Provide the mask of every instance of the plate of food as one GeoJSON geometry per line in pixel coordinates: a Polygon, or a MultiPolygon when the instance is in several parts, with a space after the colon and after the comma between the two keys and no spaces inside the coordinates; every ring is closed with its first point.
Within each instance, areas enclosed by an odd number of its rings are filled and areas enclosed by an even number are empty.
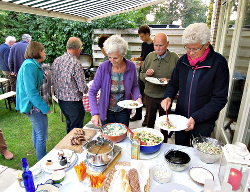
{"type": "Polygon", "coordinates": [[[180,115],[170,114],[169,116],[168,114],[169,122],[168,124],[167,120],[167,116],[165,115],[161,116],[156,119],[156,126],[164,130],[171,131],[178,131],[185,130],[187,128],[187,124],[188,120],[186,117],[180,115]],[[169,124],[170,122],[170,126],[169,124]]]}
{"type": "Polygon", "coordinates": [[[192,179],[196,182],[203,185],[205,184],[205,180],[214,180],[214,177],[212,173],[208,170],[202,167],[193,167],[189,170],[189,174],[192,179]]]}
{"type": "Polygon", "coordinates": [[[139,108],[143,106],[143,104],[137,101],[131,100],[122,100],[124,101],[120,101],[116,104],[119,106],[123,108],[132,109],[139,108]]]}
{"type": "Polygon", "coordinates": [[[163,81],[159,78],[151,77],[146,77],[145,80],[147,80],[149,82],[154,84],[165,85],[169,82],[167,81],[163,81]]]}
{"type": "Polygon", "coordinates": [[[165,184],[157,185],[152,185],[151,190],[152,191],[157,191],[172,192],[194,192],[194,190],[193,190],[188,187],[187,186],[176,183],[163,183],[165,184]]]}
{"type": "Polygon", "coordinates": [[[78,158],[75,152],[71,150],[66,149],[63,149],[59,150],[55,150],[49,153],[41,162],[41,167],[46,171],[44,172],[52,173],[55,171],[60,170],[64,170],[66,171],[73,167],[77,161],[78,158]]]}
{"type": "Polygon", "coordinates": [[[126,191],[126,189],[130,191],[140,191],[149,192],[150,186],[150,177],[149,168],[147,165],[140,161],[133,161],[132,163],[126,162],[118,162],[115,166],[109,173],[107,177],[106,181],[104,185],[104,191],[114,192],[121,191],[126,191]]]}

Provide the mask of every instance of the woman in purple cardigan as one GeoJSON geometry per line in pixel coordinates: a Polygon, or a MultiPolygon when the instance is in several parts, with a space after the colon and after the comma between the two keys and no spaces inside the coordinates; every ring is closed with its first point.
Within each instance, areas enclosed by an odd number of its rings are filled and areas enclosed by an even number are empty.
{"type": "Polygon", "coordinates": [[[122,123],[128,126],[129,124],[129,119],[130,115],[128,109],[121,108],[116,104],[120,101],[125,100],[129,100],[133,99],[139,101],[141,104],[141,96],[138,85],[137,80],[136,68],[134,63],[125,59],[124,57],[127,51],[128,45],[124,39],[117,35],[113,35],[106,40],[104,44],[104,49],[108,56],[109,60],[104,62],[99,66],[97,71],[92,85],[89,91],[89,100],[92,119],[91,121],[98,127],[105,124],[117,122],[118,123],[122,123]],[[99,102],[97,102],[96,95],[100,89],[100,97],[99,102]]]}

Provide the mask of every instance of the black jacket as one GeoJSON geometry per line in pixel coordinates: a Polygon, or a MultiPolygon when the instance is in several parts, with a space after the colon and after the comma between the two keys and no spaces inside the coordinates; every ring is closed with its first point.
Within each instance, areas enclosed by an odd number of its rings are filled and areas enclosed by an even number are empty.
{"type": "Polygon", "coordinates": [[[214,123],[218,117],[220,110],[224,107],[227,102],[228,89],[229,81],[229,71],[226,59],[221,55],[213,50],[213,48],[210,44],[210,51],[207,57],[203,62],[199,63],[194,67],[190,66],[188,59],[186,54],[181,57],[178,61],[176,66],[172,74],[171,79],[166,88],[165,97],[169,97],[173,100],[179,90],[179,95],[177,100],[176,113],[177,114],[184,116],[188,118],[191,117],[195,120],[196,126],[200,123],[206,123],[204,124],[214,123]]]}

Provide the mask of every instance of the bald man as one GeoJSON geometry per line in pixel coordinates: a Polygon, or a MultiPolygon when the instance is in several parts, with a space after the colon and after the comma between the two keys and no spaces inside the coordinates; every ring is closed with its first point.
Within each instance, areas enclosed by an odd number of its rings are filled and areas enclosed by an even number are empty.
{"type": "MultiPolygon", "coordinates": [[[[173,70],[176,64],[179,57],[176,53],[172,52],[167,49],[169,44],[168,38],[165,33],[157,33],[154,39],[154,51],[148,54],[144,62],[144,65],[141,67],[140,78],[145,84],[145,89],[144,91],[146,103],[146,114],[145,119],[142,126],[146,126],[150,128],[154,128],[157,110],[159,110],[159,115],[161,116],[167,113],[162,109],[160,104],[164,96],[166,85],[156,84],[149,82],[144,79],[147,77],[153,77],[161,79],[161,81],[168,81],[170,78],[173,70]]],[[[167,131],[162,131],[164,135],[164,142],[167,142],[167,131]]]]}
{"type": "Polygon", "coordinates": [[[66,47],[67,51],[61,56],[55,59],[52,65],[52,75],[53,83],[58,100],[59,105],[66,119],[66,128],[67,134],[74,128],[83,128],[83,123],[85,112],[82,100],[83,94],[88,92],[88,88],[86,83],[85,78],[84,72],[79,60],[82,44],[81,40],[76,37],[70,37],[67,43],[66,47]]]}

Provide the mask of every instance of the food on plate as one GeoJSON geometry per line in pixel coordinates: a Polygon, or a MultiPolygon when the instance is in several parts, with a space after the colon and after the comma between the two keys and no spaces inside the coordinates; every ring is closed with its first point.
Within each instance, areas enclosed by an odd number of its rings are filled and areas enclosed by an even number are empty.
{"type": "Polygon", "coordinates": [[[109,143],[104,143],[101,145],[99,145],[96,143],[92,145],[91,148],[88,149],[88,153],[89,152],[93,154],[104,154],[110,151],[112,148],[109,143]]]}
{"type": "Polygon", "coordinates": [[[222,153],[220,152],[222,152],[220,147],[215,145],[214,143],[208,142],[204,142],[200,143],[197,143],[197,147],[201,152],[206,153],[212,155],[217,155],[222,153]]]}
{"type": "Polygon", "coordinates": [[[129,183],[131,187],[132,192],[140,192],[140,187],[138,173],[136,169],[134,168],[132,169],[130,169],[128,173],[129,181],[129,183]]]}
{"type": "Polygon", "coordinates": [[[112,123],[114,124],[109,124],[102,128],[102,130],[105,135],[112,136],[118,136],[123,134],[127,132],[126,128],[124,128],[124,126],[120,124],[116,123],[112,123]]]}
{"type": "Polygon", "coordinates": [[[162,127],[169,129],[174,129],[177,127],[172,124],[174,123],[172,123],[169,121],[170,122],[164,121],[162,121],[161,124],[162,127]]]}
{"type": "Polygon", "coordinates": [[[74,145],[82,145],[82,142],[86,140],[85,138],[85,134],[84,130],[80,129],[78,129],[74,134],[74,135],[71,139],[71,144],[74,145]]]}
{"type": "Polygon", "coordinates": [[[53,164],[52,160],[47,160],[46,163],[47,166],[49,166],[53,164]]]}
{"type": "Polygon", "coordinates": [[[130,102],[124,103],[124,107],[134,107],[138,106],[138,103],[135,101],[131,100],[130,102]]]}
{"type": "Polygon", "coordinates": [[[139,132],[139,138],[143,143],[144,141],[144,145],[154,145],[159,144],[162,140],[162,138],[152,133],[146,131],[143,131],[139,132]]]}
{"type": "Polygon", "coordinates": [[[118,175],[118,176],[121,181],[121,186],[124,191],[125,192],[132,192],[131,187],[129,183],[129,180],[128,175],[124,169],[120,169],[118,175]]]}

